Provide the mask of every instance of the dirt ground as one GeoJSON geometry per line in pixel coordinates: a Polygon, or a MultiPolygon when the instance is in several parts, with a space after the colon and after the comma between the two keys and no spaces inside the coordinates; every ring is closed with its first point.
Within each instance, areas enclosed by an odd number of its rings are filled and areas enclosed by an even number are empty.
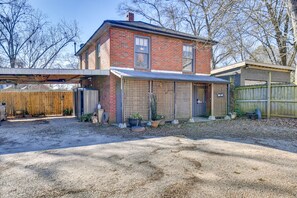
{"type": "Polygon", "coordinates": [[[190,124],[186,123],[176,126],[168,125],[155,129],[149,129],[141,133],[134,133],[127,129],[119,129],[115,127],[100,127],[87,123],[81,123],[73,118],[45,119],[40,120],[4,122],[0,128],[0,197],[130,197],[297,197],[297,136],[296,119],[277,119],[254,121],[242,119],[231,121],[221,121],[190,124]]]}

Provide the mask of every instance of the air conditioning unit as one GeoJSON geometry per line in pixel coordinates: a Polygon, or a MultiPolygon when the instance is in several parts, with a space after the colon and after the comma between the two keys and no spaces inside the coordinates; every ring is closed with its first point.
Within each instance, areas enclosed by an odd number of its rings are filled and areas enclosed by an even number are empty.
{"type": "Polygon", "coordinates": [[[6,105],[5,103],[0,103],[0,121],[4,121],[7,120],[6,105]]]}

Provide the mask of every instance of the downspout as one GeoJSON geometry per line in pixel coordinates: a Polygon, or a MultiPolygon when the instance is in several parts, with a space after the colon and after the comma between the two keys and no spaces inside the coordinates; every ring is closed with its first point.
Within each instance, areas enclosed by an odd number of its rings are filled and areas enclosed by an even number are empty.
{"type": "Polygon", "coordinates": [[[230,84],[228,84],[227,87],[227,95],[228,93],[227,98],[227,116],[230,112],[231,114],[230,107],[230,101],[231,103],[230,99],[231,100],[230,96],[231,92],[230,84]]]}
{"type": "Polygon", "coordinates": [[[148,119],[151,120],[152,118],[152,111],[151,107],[152,99],[152,82],[150,79],[149,84],[149,114],[148,119]]]}

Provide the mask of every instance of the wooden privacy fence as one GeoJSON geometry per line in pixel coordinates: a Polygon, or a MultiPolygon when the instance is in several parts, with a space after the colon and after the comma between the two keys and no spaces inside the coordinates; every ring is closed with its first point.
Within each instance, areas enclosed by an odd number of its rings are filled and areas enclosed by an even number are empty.
{"type": "Polygon", "coordinates": [[[15,115],[15,111],[22,110],[20,111],[28,112],[29,115],[38,115],[42,114],[49,115],[62,115],[64,109],[68,108],[69,109],[73,109],[73,91],[47,91],[43,92],[29,91],[0,91],[0,103],[6,103],[6,107],[8,116],[12,116],[15,115]]]}
{"type": "Polygon", "coordinates": [[[263,85],[261,86],[249,86],[239,87],[235,89],[235,109],[245,113],[254,111],[257,108],[259,108],[264,116],[271,117],[269,116],[282,117],[286,117],[297,118],[297,86],[293,85],[263,85]]]}

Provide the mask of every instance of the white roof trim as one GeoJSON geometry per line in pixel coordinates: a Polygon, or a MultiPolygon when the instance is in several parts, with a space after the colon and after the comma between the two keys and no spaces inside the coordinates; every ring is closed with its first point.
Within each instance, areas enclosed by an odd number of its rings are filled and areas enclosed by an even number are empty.
{"type": "Polygon", "coordinates": [[[242,67],[249,66],[254,66],[267,68],[267,70],[272,69],[284,70],[289,71],[295,71],[295,68],[287,66],[278,65],[272,64],[264,63],[249,61],[243,61],[245,62],[241,62],[227,66],[225,66],[221,68],[216,69],[211,71],[211,74],[216,74],[224,72],[230,70],[242,67]]]}
{"type": "Polygon", "coordinates": [[[122,67],[111,66],[110,69],[111,70],[115,69],[118,70],[134,70],[134,68],[130,68],[122,67]]]}
{"type": "Polygon", "coordinates": [[[155,72],[166,73],[172,73],[177,74],[181,74],[183,73],[179,71],[175,71],[161,70],[151,70],[151,72],[155,72]]]}

